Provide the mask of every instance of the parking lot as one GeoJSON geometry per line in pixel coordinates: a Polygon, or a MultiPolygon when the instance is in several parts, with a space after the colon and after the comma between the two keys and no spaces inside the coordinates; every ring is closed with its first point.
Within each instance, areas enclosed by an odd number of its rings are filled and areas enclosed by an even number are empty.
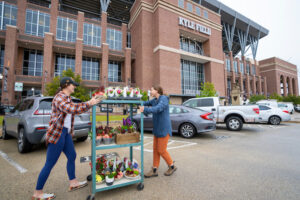
{"type": "MultiPolygon", "coordinates": [[[[236,132],[227,131],[224,125],[220,125],[216,131],[200,135],[190,139],[184,139],[178,136],[173,136],[169,142],[168,150],[175,161],[178,169],[172,177],[165,177],[163,173],[167,167],[163,161],[159,170],[159,177],[149,179],[145,179],[145,187],[143,191],[138,192],[135,185],[96,194],[96,199],[150,199],[159,199],[163,200],[170,199],[193,199],[234,200],[238,199],[287,200],[300,200],[300,192],[299,188],[300,182],[300,151],[299,147],[300,139],[299,124],[285,123],[279,126],[261,125],[245,125],[242,131],[236,132]]],[[[38,175],[45,161],[46,148],[42,145],[37,147],[31,152],[27,154],[19,154],[16,145],[16,139],[6,140],[0,140],[0,181],[1,185],[0,190],[1,200],[20,199],[30,199],[36,183],[38,175]]],[[[44,188],[44,192],[54,192],[58,199],[85,199],[91,192],[90,186],[72,193],[68,192],[68,179],[66,171],[66,157],[62,155],[54,168],[44,188]]],[[[76,169],[77,178],[83,181],[90,172],[89,163],[80,163],[80,157],[90,155],[91,148],[89,140],[81,143],[75,142],[75,147],[77,152],[76,169]]],[[[145,171],[149,170],[152,162],[151,133],[145,133],[145,171]]],[[[128,156],[129,149],[116,149],[121,157],[128,156]]],[[[134,158],[139,159],[139,150],[137,147],[134,151],[134,158]]]]}

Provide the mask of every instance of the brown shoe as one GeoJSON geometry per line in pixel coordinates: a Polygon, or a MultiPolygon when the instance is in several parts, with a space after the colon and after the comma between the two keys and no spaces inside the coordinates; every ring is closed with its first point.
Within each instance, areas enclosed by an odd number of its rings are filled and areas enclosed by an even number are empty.
{"type": "Polygon", "coordinates": [[[178,168],[174,165],[172,166],[174,166],[173,170],[171,166],[169,166],[168,170],[163,174],[166,176],[171,176],[177,169],[178,168]]]}
{"type": "Polygon", "coordinates": [[[154,168],[150,168],[152,169],[147,173],[144,174],[144,176],[145,178],[156,177],[158,176],[157,169],[156,170],[154,173],[154,168]]]}

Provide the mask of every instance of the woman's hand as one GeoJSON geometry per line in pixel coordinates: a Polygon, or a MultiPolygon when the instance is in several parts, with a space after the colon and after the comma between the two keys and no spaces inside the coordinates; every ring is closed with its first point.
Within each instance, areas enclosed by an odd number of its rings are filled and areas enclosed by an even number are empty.
{"type": "Polygon", "coordinates": [[[92,98],[89,102],[92,106],[97,104],[101,102],[102,98],[99,98],[95,96],[95,97],[92,98]]]}
{"type": "Polygon", "coordinates": [[[140,112],[144,112],[144,106],[140,106],[139,108],[140,112]]]}

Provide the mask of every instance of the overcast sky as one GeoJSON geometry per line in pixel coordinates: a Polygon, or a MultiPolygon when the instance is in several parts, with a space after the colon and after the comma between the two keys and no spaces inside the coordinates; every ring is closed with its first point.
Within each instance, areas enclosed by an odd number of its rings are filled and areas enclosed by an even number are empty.
{"type": "MultiPolygon", "coordinates": [[[[257,53],[257,60],[260,60],[271,57],[278,57],[282,59],[297,65],[298,69],[298,76],[299,92],[300,90],[300,0],[218,0],[228,6],[261,25],[269,30],[269,35],[260,40],[257,53]]],[[[252,54],[250,48],[247,53],[252,59],[252,54]]]]}

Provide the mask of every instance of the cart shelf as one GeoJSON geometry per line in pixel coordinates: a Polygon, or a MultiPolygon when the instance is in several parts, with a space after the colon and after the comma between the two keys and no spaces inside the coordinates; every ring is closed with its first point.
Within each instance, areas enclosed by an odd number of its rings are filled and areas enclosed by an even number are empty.
{"type": "Polygon", "coordinates": [[[103,150],[107,149],[122,148],[127,147],[140,146],[141,144],[141,142],[137,143],[123,144],[122,145],[112,144],[103,145],[103,144],[96,146],[96,150],[103,150]]]}
{"type": "MultiPolygon", "coordinates": [[[[108,190],[139,183],[137,189],[141,191],[144,187],[143,183],[144,181],[144,151],[143,153],[144,145],[144,140],[143,133],[144,135],[143,126],[143,113],[141,113],[141,129],[140,133],[141,141],[137,143],[123,144],[120,145],[116,144],[103,144],[96,146],[96,140],[95,142],[96,134],[96,105],[94,105],[92,109],[92,140],[91,151],[92,171],[91,175],[92,185],[92,194],[86,198],[89,200],[94,200],[95,193],[103,191],[108,190]],[[128,179],[124,177],[121,180],[115,181],[113,185],[108,186],[104,183],[99,185],[96,184],[96,177],[95,179],[96,173],[96,150],[103,150],[120,148],[129,147],[130,151],[130,160],[133,160],[133,146],[141,146],[140,157],[141,158],[140,167],[141,172],[139,178],[132,180],[128,179]]],[[[133,100],[103,100],[99,105],[103,104],[107,104],[107,108],[109,104],[130,104],[130,117],[132,120],[133,112],[133,105],[143,105],[143,101],[133,100]]],[[[109,125],[109,115],[107,111],[107,125],[109,125]]]]}

